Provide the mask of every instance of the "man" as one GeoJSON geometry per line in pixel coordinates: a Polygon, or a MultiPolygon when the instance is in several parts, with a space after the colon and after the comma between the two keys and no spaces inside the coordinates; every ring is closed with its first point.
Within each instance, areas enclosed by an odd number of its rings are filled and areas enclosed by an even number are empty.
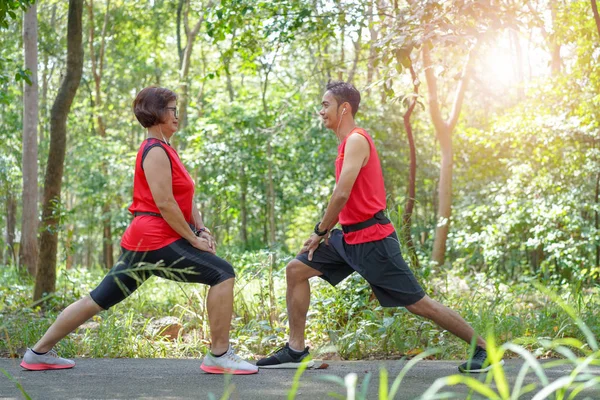
{"type": "MultiPolygon", "coordinates": [[[[399,242],[393,226],[383,213],[386,206],[386,196],[380,162],[373,141],[366,131],[356,127],[354,119],[360,103],[360,93],[353,85],[342,82],[330,82],[323,97],[320,114],[326,128],[333,130],[340,142],[336,163],[336,184],[325,213],[300,252],[286,267],[287,292],[286,296],[290,331],[289,342],[272,355],[257,362],[259,368],[298,368],[309,353],[305,343],[304,333],[310,298],[309,278],[318,276],[335,286],[355,271],[364,277],[371,286],[381,305],[385,307],[405,307],[412,313],[429,319],[468,343],[476,337],[477,346],[474,354],[470,360],[458,367],[461,372],[484,372],[491,368],[487,362],[486,343],[460,315],[427,296],[401,256],[399,242]],[[332,229],[339,221],[343,230],[332,229]]],[[[308,368],[314,364],[308,361],[308,368]]]]}

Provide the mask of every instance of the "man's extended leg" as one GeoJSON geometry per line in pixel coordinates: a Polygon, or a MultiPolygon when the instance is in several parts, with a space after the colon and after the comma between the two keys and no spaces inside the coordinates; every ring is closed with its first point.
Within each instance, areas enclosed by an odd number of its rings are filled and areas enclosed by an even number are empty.
{"type": "MultiPolygon", "coordinates": [[[[441,327],[470,344],[476,334],[473,328],[457,313],[451,309],[430,298],[429,296],[426,296],[414,304],[405,308],[412,313],[426,318],[431,320],[441,327]]],[[[477,336],[477,345],[483,348],[487,347],[483,337],[477,336]]]]}
{"type": "Polygon", "coordinates": [[[411,313],[422,316],[431,320],[441,327],[447,330],[468,343],[470,343],[476,337],[476,348],[474,353],[469,360],[458,367],[461,372],[483,372],[488,371],[491,367],[487,358],[486,343],[482,337],[477,335],[472,327],[457,313],[449,308],[426,296],[414,304],[406,307],[411,313]]]}

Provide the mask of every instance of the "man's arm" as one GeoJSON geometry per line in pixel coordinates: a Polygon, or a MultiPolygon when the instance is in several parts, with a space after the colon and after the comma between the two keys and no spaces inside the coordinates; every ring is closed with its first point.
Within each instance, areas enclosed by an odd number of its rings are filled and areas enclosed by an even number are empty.
{"type": "MultiPolygon", "coordinates": [[[[357,133],[353,133],[348,139],[346,143],[343,165],[338,182],[333,192],[322,220],[318,227],[320,231],[332,229],[338,221],[339,214],[347,202],[354,184],[361,169],[368,161],[370,153],[370,148],[367,138],[357,133]]],[[[324,237],[313,234],[306,242],[300,253],[308,251],[309,253],[308,259],[312,261],[312,256],[321,241],[324,237]]]]}
{"type": "Polygon", "coordinates": [[[318,230],[332,229],[337,222],[339,214],[348,200],[353,186],[361,169],[367,163],[370,153],[370,147],[367,139],[362,134],[354,133],[347,140],[342,168],[338,182],[335,187],[318,230]]]}

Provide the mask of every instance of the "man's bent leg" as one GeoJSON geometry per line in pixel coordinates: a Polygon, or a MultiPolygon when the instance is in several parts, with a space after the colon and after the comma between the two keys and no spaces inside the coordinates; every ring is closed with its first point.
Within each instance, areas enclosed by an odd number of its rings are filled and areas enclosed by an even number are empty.
{"type": "Polygon", "coordinates": [[[310,287],[309,278],[316,276],[322,275],[322,273],[315,269],[310,267],[298,260],[294,259],[286,266],[286,275],[287,287],[286,298],[290,332],[289,343],[290,347],[298,351],[303,351],[305,347],[305,332],[306,318],[310,302],[310,287]]]}

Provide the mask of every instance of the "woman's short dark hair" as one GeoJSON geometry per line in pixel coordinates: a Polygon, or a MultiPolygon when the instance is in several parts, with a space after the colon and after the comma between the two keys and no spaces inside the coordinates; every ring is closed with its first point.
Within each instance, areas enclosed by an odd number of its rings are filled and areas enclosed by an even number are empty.
{"type": "Polygon", "coordinates": [[[138,121],[145,129],[163,122],[165,119],[165,115],[170,111],[166,109],[169,102],[177,99],[177,95],[171,90],[164,88],[152,86],[145,88],[139,92],[133,103],[133,111],[138,121]]]}
{"type": "Polygon", "coordinates": [[[361,98],[359,91],[355,88],[352,84],[341,81],[329,81],[326,86],[326,90],[331,92],[334,97],[338,103],[338,106],[344,102],[348,102],[352,108],[352,112],[353,118],[358,110],[361,98]]]}

